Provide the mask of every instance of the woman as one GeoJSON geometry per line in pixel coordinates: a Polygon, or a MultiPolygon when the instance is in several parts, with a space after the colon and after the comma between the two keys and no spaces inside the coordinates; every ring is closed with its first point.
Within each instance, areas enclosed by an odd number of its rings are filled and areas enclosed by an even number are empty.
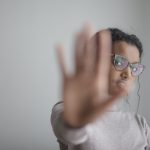
{"type": "Polygon", "coordinates": [[[112,28],[110,29],[99,31],[91,37],[91,28],[85,27],[81,32],[77,34],[75,44],[75,71],[73,75],[69,75],[66,70],[64,63],[62,46],[57,47],[58,58],[63,78],[63,86],[62,93],[63,101],[56,104],[52,109],[51,120],[52,127],[60,145],[60,149],[67,150],[140,150],[150,150],[150,130],[145,118],[134,112],[124,112],[119,110],[117,106],[124,96],[126,96],[132,89],[138,77],[143,71],[144,67],[141,63],[142,49],[142,44],[136,36],[125,33],[121,30],[112,28]]]}

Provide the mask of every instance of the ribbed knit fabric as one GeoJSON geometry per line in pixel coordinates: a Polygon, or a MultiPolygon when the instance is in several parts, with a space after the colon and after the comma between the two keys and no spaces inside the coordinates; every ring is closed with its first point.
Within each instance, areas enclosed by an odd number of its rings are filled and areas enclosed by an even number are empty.
{"type": "Polygon", "coordinates": [[[51,117],[51,122],[53,130],[58,142],[59,142],[60,148],[62,150],[150,150],[150,129],[145,119],[145,118],[138,114],[136,114],[132,112],[124,112],[116,110],[117,111],[109,111],[103,116],[97,119],[96,121],[81,128],[71,128],[65,125],[62,118],[63,106],[63,102],[60,102],[55,105],[52,110],[51,117]]]}

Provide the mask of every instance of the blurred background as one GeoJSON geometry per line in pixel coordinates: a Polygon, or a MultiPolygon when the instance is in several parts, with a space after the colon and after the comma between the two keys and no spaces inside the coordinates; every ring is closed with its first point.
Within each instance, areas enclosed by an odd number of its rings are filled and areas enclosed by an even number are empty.
{"type": "MultiPolygon", "coordinates": [[[[144,53],[143,62],[146,66],[145,72],[140,77],[141,88],[140,91],[141,101],[139,111],[139,113],[145,116],[149,125],[150,125],[150,99],[149,84],[150,68],[149,70],[150,56],[149,46],[150,40],[150,15],[150,1],[148,0],[75,0],[77,1],[67,0],[0,0],[0,150],[58,150],[59,148],[51,127],[50,120],[50,116],[53,105],[61,99],[61,76],[54,47],[59,42],[63,43],[66,49],[66,59],[68,67],[71,71],[73,64],[73,44],[74,34],[79,31],[85,22],[91,22],[97,31],[104,28],[111,27],[116,27],[121,29],[124,31],[135,34],[141,39],[144,49],[144,53]]],[[[134,91],[134,100],[136,101],[139,99],[134,91]]]]}

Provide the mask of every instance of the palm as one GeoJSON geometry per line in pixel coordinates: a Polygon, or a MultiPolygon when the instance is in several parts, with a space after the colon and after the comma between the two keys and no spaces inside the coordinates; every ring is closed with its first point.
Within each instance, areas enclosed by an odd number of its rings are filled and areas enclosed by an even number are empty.
{"type": "Polygon", "coordinates": [[[75,51],[75,71],[74,75],[68,75],[66,72],[63,57],[62,49],[60,46],[58,49],[58,56],[63,76],[63,89],[64,111],[64,117],[67,122],[71,125],[76,127],[83,125],[96,119],[100,115],[104,114],[108,107],[112,106],[112,105],[118,97],[122,96],[123,92],[121,91],[110,97],[109,94],[109,89],[108,78],[110,62],[111,44],[111,36],[109,31],[105,30],[101,31],[90,39],[90,30],[86,28],[84,31],[79,34],[76,40],[75,51]]]}

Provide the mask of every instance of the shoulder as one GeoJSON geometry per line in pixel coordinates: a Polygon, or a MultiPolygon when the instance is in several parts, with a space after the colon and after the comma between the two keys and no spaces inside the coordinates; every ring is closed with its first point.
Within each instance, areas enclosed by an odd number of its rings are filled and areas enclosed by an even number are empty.
{"type": "Polygon", "coordinates": [[[146,129],[150,127],[149,126],[147,122],[145,117],[143,115],[133,112],[125,112],[127,113],[123,113],[125,119],[127,120],[128,119],[132,125],[133,123],[137,126],[142,130],[148,130],[146,129]]]}
{"type": "Polygon", "coordinates": [[[54,122],[55,119],[60,116],[60,115],[63,111],[64,109],[63,105],[63,101],[58,101],[60,102],[55,103],[51,110],[51,115],[50,119],[51,117],[51,122],[54,122]]]}
{"type": "Polygon", "coordinates": [[[60,102],[55,103],[53,107],[52,108],[52,112],[59,110],[62,110],[63,108],[63,103],[64,105],[63,101],[58,101],[60,102]]]}
{"type": "Polygon", "coordinates": [[[150,135],[150,128],[145,117],[139,114],[135,114],[135,118],[139,126],[144,132],[147,137],[149,137],[150,135]]]}
{"type": "Polygon", "coordinates": [[[137,117],[140,123],[143,128],[145,135],[147,139],[148,144],[150,145],[150,127],[147,122],[145,118],[146,117],[140,116],[142,115],[137,115],[137,117]]]}
{"type": "Polygon", "coordinates": [[[147,124],[145,117],[139,114],[135,114],[135,118],[137,122],[141,127],[145,128],[145,127],[147,124]]]}

